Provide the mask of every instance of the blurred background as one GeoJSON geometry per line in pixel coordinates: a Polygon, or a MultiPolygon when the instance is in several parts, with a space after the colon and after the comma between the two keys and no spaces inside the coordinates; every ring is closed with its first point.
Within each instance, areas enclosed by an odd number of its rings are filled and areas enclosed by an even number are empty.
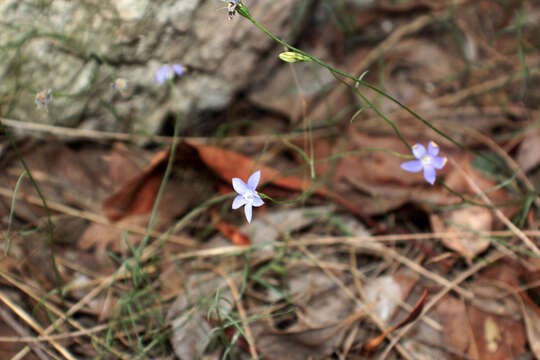
{"type": "MultiPolygon", "coordinates": [[[[182,134],[187,135],[214,135],[220,125],[244,121],[257,121],[278,130],[292,130],[305,112],[315,125],[334,124],[355,114],[355,105],[344,90],[333,96],[337,84],[329,72],[312,64],[295,64],[293,71],[276,56],[284,49],[249,22],[237,17],[230,21],[226,17],[227,2],[194,0],[40,1],[4,0],[0,6],[2,16],[0,86],[2,116],[13,119],[79,128],[132,133],[171,135],[174,115],[182,111],[182,134]],[[186,76],[177,80],[173,92],[155,81],[156,69],[167,63],[181,63],[187,70],[186,76]],[[50,88],[55,100],[45,113],[35,106],[36,93],[50,88]],[[119,78],[127,81],[121,92],[113,85],[119,78]]],[[[525,77],[514,80],[512,97],[498,99],[496,95],[469,99],[484,106],[521,103],[529,107],[538,102],[538,89],[529,76],[537,71],[539,13],[536,1],[490,1],[294,0],[254,1],[246,2],[254,18],[284,40],[344,71],[358,76],[368,70],[365,78],[408,105],[415,104],[431,111],[446,108],[479,93],[462,93],[462,98],[439,98],[490,80],[501,79],[483,91],[504,85],[503,75],[525,77]]],[[[389,110],[382,99],[378,99],[381,110],[389,110]]]]}

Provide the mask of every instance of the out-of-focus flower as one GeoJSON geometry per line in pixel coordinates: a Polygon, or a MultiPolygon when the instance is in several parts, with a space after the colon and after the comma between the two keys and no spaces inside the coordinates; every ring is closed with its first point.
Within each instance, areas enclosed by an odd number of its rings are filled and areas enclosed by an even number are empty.
{"type": "Polygon", "coordinates": [[[293,63],[300,61],[310,61],[312,60],[308,57],[296,52],[289,51],[287,52],[283,52],[279,54],[279,58],[284,61],[286,62],[293,63]]]}
{"type": "Polygon", "coordinates": [[[161,68],[156,71],[156,79],[158,83],[162,83],[167,80],[173,78],[176,73],[177,76],[181,76],[184,74],[185,70],[183,66],[179,64],[174,64],[170,65],[168,64],[161,67],[161,68]]]}
{"type": "Polygon", "coordinates": [[[447,160],[446,157],[441,157],[437,156],[439,152],[439,147],[435,142],[431,141],[428,146],[427,152],[423,145],[417,144],[412,147],[413,156],[418,160],[409,161],[401,164],[401,168],[409,172],[418,172],[422,170],[425,180],[432,185],[435,183],[436,177],[436,170],[441,170],[445,165],[447,160]]]}
{"type": "Polygon", "coordinates": [[[263,205],[264,201],[260,197],[256,191],[256,188],[259,182],[261,173],[259,169],[251,175],[248,180],[247,184],[239,178],[232,178],[232,184],[234,189],[238,194],[233,201],[232,205],[232,209],[237,209],[244,205],[244,210],[247,221],[250,223],[252,218],[252,207],[259,207],[263,205]]]}
{"type": "Polygon", "coordinates": [[[112,83],[112,87],[117,90],[123,91],[123,90],[127,89],[128,85],[128,81],[126,79],[122,78],[118,78],[112,83]]]}
{"type": "Polygon", "coordinates": [[[44,107],[48,105],[52,100],[52,91],[51,89],[47,89],[41,91],[36,94],[35,98],[35,102],[38,107],[44,107]]]}

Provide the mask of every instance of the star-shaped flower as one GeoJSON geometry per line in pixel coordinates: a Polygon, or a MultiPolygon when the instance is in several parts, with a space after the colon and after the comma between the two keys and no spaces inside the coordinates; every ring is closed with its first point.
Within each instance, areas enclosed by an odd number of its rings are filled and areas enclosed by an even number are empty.
{"type": "Polygon", "coordinates": [[[239,178],[233,178],[232,183],[234,190],[240,195],[237,195],[232,204],[232,209],[237,209],[244,205],[244,210],[247,221],[250,223],[252,218],[252,207],[259,207],[263,205],[264,201],[260,197],[256,191],[256,188],[259,182],[261,173],[259,169],[251,175],[248,180],[247,184],[239,178]]]}
{"type": "Polygon", "coordinates": [[[435,183],[436,177],[436,170],[441,170],[445,165],[447,160],[446,157],[441,157],[437,156],[439,152],[439,147],[435,142],[431,141],[428,145],[427,151],[423,145],[417,144],[412,147],[413,154],[417,160],[409,161],[401,164],[401,168],[410,172],[418,172],[422,170],[426,181],[432,185],[435,183]]]}
{"type": "Polygon", "coordinates": [[[167,80],[173,78],[175,73],[176,73],[177,76],[181,76],[184,74],[185,70],[183,66],[179,64],[174,64],[170,65],[168,64],[161,67],[161,68],[156,71],[156,79],[158,83],[162,83],[167,80]]]}

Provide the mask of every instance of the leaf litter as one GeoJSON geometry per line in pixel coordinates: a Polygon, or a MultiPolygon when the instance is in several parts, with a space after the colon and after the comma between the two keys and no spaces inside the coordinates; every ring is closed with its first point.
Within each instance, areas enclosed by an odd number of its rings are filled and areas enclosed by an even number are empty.
{"type": "MultiPolygon", "coordinates": [[[[377,358],[398,338],[390,358],[468,358],[477,359],[540,358],[538,261],[501,222],[490,206],[476,206],[482,202],[471,185],[452,164],[438,174],[450,189],[461,194],[468,204],[444,187],[427,185],[421,176],[412,176],[398,169],[403,160],[377,148],[406,154],[410,151],[372,111],[341,86],[335,86],[327,72],[312,72],[306,63],[301,69],[280,68],[275,78],[247,96],[259,118],[244,117],[278,131],[303,129],[308,119],[323,128],[313,132],[314,180],[304,157],[293,150],[296,145],[311,155],[306,136],[256,138],[259,127],[229,130],[242,141],[187,139],[180,141],[170,180],[166,183],[151,239],[156,251],[147,256],[134,250],[143,240],[171,151],[166,145],[157,150],[130,145],[18,138],[17,143],[53,214],[57,266],[66,289],[58,294],[45,240],[46,214],[29,179],[23,179],[12,220],[12,249],[0,264],[3,293],[18,306],[3,300],[2,331],[0,351],[7,359],[25,347],[24,337],[46,336],[46,332],[31,330],[28,313],[46,327],[59,318],[51,309],[73,310],[84,331],[76,336],[73,321],[54,326],[56,335],[66,335],[61,344],[81,358],[99,357],[103,348],[115,354],[129,353],[135,343],[150,345],[155,334],[166,334],[163,350],[151,348],[149,357],[189,359],[250,358],[255,351],[263,359],[377,358]],[[231,177],[246,178],[256,169],[262,170],[261,191],[274,198],[292,201],[308,189],[312,195],[288,206],[270,204],[259,210],[249,226],[224,203],[212,204],[193,216],[194,209],[217,196],[231,193],[231,177]],[[513,254],[461,279],[459,275],[502,250],[513,254]],[[425,305],[448,289],[432,308],[425,305]],[[296,87],[309,87],[314,78],[321,83],[304,91],[296,87]],[[303,77],[299,84],[289,73],[303,77]],[[134,297],[131,288],[143,291],[134,297]]],[[[368,71],[366,78],[456,136],[477,153],[473,156],[419,123],[394,103],[375,94],[367,97],[400,127],[409,144],[437,141],[445,155],[451,158],[506,216],[537,242],[538,208],[524,206],[520,184],[510,181],[512,165],[505,161],[492,168],[479,160],[490,147],[464,130],[471,129],[491,136],[531,179],[539,179],[537,110],[531,110],[538,98],[536,82],[528,80],[529,97],[519,99],[518,74],[539,64],[528,52],[520,63],[510,12],[490,1],[456,5],[462,17],[452,23],[443,13],[446,5],[422,1],[399,3],[381,1],[360,10],[348,2],[353,29],[362,35],[355,46],[351,39],[334,42],[335,24],[321,30],[325,35],[302,45],[353,74],[368,71]],[[508,76],[500,83],[492,82],[494,74],[508,76]]],[[[15,183],[24,170],[2,137],[0,220],[6,229],[15,183]]],[[[522,28],[522,46],[533,52],[535,21],[522,28]]],[[[51,339],[31,347],[31,356],[43,357],[43,351],[57,354],[51,339]]],[[[534,15],[538,10],[534,4],[525,2],[534,15]]]]}

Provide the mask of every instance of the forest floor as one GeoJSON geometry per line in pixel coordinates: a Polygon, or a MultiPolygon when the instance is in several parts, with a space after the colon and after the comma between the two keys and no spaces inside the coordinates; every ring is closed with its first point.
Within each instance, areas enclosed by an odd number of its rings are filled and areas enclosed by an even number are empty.
{"type": "MultiPolygon", "coordinates": [[[[326,70],[313,61],[284,64],[255,95],[239,94],[216,125],[198,134],[178,134],[172,125],[157,136],[86,130],[11,118],[0,111],[0,179],[0,357],[4,359],[250,359],[540,359],[540,3],[533,1],[378,1],[360,11],[328,4],[336,20],[312,34],[307,20],[298,33],[305,35],[294,46],[315,54],[360,82],[326,70]],[[245,208],[231,209],[235,193],[242,204],[260,195],[265,205],[252,208],[252,221],[247,223],[245,208]],[[424,171],[437,157],[446,157],[434,180],[424,171]],[[249,186],[260,194],[232,187],[234,177],[246,182],[257,170],[249,186]],[[418,172],[407,172],[400,165],[418,159],[418,172]],[[429,153],[411,156],[424,146],[429,153]]],[[[40,92],[36,105],[45,111],[55,100],[40,92]]],[[[250,21],[237,13],[231,21],[250,21]]]]}

